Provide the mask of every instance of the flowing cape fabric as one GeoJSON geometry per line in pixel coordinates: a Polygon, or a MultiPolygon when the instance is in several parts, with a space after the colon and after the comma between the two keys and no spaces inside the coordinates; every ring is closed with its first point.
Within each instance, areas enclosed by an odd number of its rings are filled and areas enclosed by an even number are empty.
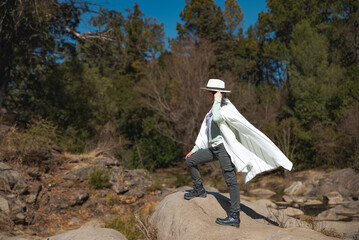
{"type": "MultiPolygon", "coordinates": [[[[243,117],[231,102],[227,99],[227,105],[221,107],[221,114],[225,121],[218,124],[222,135],[224,146],[230,157],[238,172],[242,172],[246,183],[248,182],[258,174],[262,172],[274,169],[281,166],[291,171],[293,164],[272,141],[243,117]]],[[[208,148],[208,138],[206,132],[206,122],[204,117],[201,128],[195,143],[200,149],[208,148]]]]}

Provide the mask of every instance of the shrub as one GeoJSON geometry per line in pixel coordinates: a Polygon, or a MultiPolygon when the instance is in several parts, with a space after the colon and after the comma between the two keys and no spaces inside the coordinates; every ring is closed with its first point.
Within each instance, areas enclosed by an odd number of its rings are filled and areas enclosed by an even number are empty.
{"type": "Polygon", "coordinates": [[[95,189],[99,189],[105,187],[108,182],[110,178],[110,174],[108,170],[101,168],[95,167],[90,171],[89,176],[89,184],[93,186],[95,189]]]}
{"type": "Polygon", "coordinates": [[[136,227],[136,223],[137,223],[135,216],[131,215],[124,216],[115,218],[115,219],[110,222],[105,224],[105,227],[114,229],[120,232],[129,240],[131,240],[142,239],[143,237],[141,230],[136,227]]]}
{"type": "Polygon", "coordinates": [[[156,229],[152,227],[149,223],[148,218],[144,221],[138,216],[130,215],[126,215],[124,216],[115,218],[114,220],[105,224],[105,227],[114,229],[122,233],[129,240],[145,239],[149,240],[153,240],[157,239],[157,233],[156,229]]]}
{"type": "Polygon", "coordinates": [[[19,131],[14,127],[0,140],[0,144],[5,160],[14,160],[19,163],[23,163],[24,159],[29,155],[36,153],[50,152],[53,144],[57,141],[58,137],[57,133],[57,129],[52,122],[44,120],[40,120],[38,121],[34,121],[26,127],[28,128],[19,131]]]}

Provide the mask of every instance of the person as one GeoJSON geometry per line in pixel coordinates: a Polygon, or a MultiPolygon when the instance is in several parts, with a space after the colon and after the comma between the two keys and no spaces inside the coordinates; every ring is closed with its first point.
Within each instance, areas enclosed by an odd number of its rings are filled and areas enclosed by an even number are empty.
{"type": "Polygon", "coordinates": [[[198,166],[198,164],[219,160],[223,175],[229,191],[230,201],[230,208],[226,218],[217,218],[216,223],[223,225],[240,227],[240,194],[238,185],[236,172],[242,172],[246,183],[252,179],[256,174],[282,166],[290,171],[293,165],[287,158],[274,144],[271,140],[247,121],[238,111],[225,95],[231,91],[225,89],[225,82],[219,79],[209,79],[207,86],[201,89],[207,90],[209,96],[213,104],[210,110],[206,115],[202,123],[201,128],[193,148],[185,157],[187,166],[193,182],[193,190],[184,194],[185,200],[190,200],[196,197],[206,198],[207,193],[203,185],[198,166]]]}

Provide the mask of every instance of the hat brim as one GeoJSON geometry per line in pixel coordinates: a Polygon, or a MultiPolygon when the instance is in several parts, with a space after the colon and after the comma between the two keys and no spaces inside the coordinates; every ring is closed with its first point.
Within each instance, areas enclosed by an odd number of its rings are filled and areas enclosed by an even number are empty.
{"type": "Polygon", "coordinates": [[[215,88],[201,87],[200,89],[204,90],[215,91],[225,92],[228,93],[232,91],[228,90],[215,88]]]}

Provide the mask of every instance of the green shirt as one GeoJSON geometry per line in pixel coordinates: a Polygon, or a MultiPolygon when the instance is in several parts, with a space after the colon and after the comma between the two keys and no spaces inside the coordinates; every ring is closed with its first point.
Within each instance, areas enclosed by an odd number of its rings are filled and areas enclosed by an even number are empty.
{"type": "MultiPolygon", "coordinates": [[[[214,102],[212,106],[212,115],[209,120],[208,133],[208,141],[209,145],[216,145],[220,142],[222,142],[222,138],[221,133],[219,127],[217,123],[224,121],[220,111],[221,107],[221,98],[215,98],[214,102]]],[[[192,150],[192,152],[196,152],[199,148],[199,147],[195,145],[192,150]]]]}

